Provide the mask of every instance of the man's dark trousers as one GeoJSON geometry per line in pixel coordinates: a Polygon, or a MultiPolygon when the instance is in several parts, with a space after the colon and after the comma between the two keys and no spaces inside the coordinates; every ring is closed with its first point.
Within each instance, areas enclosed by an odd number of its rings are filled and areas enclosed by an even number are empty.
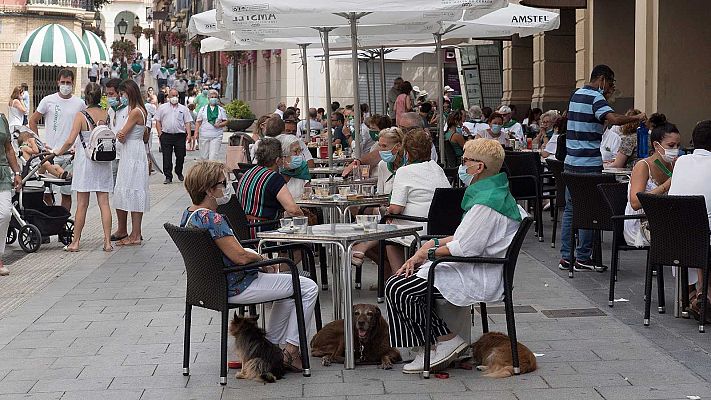
{"type": "Polygon", "coordinates": [[[175,153],[175,173],[178,175],[183,175],[183,166],[186,153],[186,133],[169,133],[163,132],[160,137],[160,142],[163,159],[163,169],[166,179],[172,180],[173,164],[172,159],[174,151],[175,153]]]}

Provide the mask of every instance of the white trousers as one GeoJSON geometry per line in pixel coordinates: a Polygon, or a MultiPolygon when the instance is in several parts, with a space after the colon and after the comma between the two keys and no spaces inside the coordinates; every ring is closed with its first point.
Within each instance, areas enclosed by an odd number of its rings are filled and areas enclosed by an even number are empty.
{"type": "MultiPolygon", "coordinates": [[[[274,301],[266,329],[266,338],[272,343],[279,345],[288,343],[299,347],[299,336],[295,304],[293,299],[274,301]]],[[[292,279],[290,274],[262,273],[260,272],[255,280],[241,293],[228,299],[232,303],[254,303],[291,295],[293,293],[292,286],[292,279]]],[[[300,277],[300,283],[305,324],[307,331],[311,323],[318,294],[317,284],[309,278],[300,277]]]]}
{"type": "Polygon", "coordinates": [[[222,141],[222,137],[214,138],[207,138],[199,137],[199,149],[202,160],[218,160],[218,155],[222,141]]]}
{"type": "Polygon", "coordinates": [[[11,217],[11,213],[12,205],[11,200],[14,190],[9,190],[5,191],[0,191],[0,256],[4,255],[4,249],[5,251],[7,233],[11,217]]]}

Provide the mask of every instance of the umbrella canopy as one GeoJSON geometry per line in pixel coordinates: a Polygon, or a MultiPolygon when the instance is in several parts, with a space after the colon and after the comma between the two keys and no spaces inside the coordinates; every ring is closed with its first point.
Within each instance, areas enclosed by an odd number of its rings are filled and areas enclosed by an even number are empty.
{"type": "Polygon", "coordinates": [[[559,27],[559,13],[537,8],[524,6],[512,3],[507,7],[494,11],[472,21],[458,21],[468,26],[473,26],[487,27],[494,31],[498,29],[515,31],[521,36],[528,36],[535,33],[543,31],[553,30],[559,27]]]}
{"type": "Polygon", "coordinates": [[[101,38],[93,32],[84,30],[82,36],[82,40],[89,52],[91,62],[96,62],[104,64],[111,64],[111,54],[107,46],[101,38]]]}
{"type": "Polygon", "coordinates": [[[22,42],[16,51],[12,61],[16,65],[47,66],[80,67],[86,67],[90,65],[91,61],[89,51],[84,44],[79,36],[64,26],[57,24],[49,24],[33,30],[22,42]]]}
{"type": "Polygon", "coordinates": [[[196,14],[191,17],[189,21],[188,30],[190,36],[198,35],[219,37],[227,40],[230,36],[229,32],[223,29],[218,29],[216,15],[216,9],[211,10],[196,14]]]}

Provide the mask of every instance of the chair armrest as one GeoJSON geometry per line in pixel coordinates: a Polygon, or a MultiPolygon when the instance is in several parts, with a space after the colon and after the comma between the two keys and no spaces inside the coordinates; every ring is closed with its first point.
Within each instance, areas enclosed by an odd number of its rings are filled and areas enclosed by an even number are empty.
{"type": "Polygon", "coordinates": [[[508,179],[511,180],[532,180],[536,183],[538,183],[538,179],[536,176],[532,175],[518,175],[514,176],[508,176],[508,179]]]}
{"type": "Polygon", "coordinates": [[[222,272],[226,274],[234,272],[240,272],[246,270],[251,270],[260,268],[265,266],[269,266],[277,264],[285,263],[290,264],[288,263],[294,264],[293,261],[287,258],[275,258],[273,259],[267,259],[243,265],[236,266],[224,268],[222,272]]]}
{"type": "Polygon", "coordinates": [[[290,243],[288,244],[276,245],[262,248],[262,253],[272,253],[290,250],[303,250],[301,251],[313,252],[310,246],[304,243],[290,243]]]}
{"type": "Polygon", "coordinates": [[[434,275],[435,269],[440,263],[445,262],[460,262],[473,263],[496,264],[503,265],[509,260],[505,258],[477,257],[465,257],[447,256],[439,257],[434,260],[429,267],[428,276],[428,280],[431,285],[434,281],[434,275]]]}
{"type": "Polygon", "coordinates": [[[268,220],[264,221],[258,221],[250,222],[246,225],[249,227],[257,227],[274,225],[278,225],[280,221],[276,220],[268,220]]]}
{"type": "Polygon", "coordinates": [[[450,236],[452,235],[421,235],[419,236],[421,240],[421,241],[434,239],[435,238],[440,239],[445,238],[450,236]]]}
{"type": "Polygon", "coordinates": [[[401,214],[387,214],[381,218],[381,223],[383,223],[389,219],[395,219],[411,221],[418,222],[426,222],[430,221],[427,218],[407,215],[401,214]]]}
{"type": "Polygon", "coordinates": [[[261,239],[255,239],[239,240],[238,238],[239,243],[243,246],[248,245],[255,245],[260,243],[261,239]]]}
{"type": "Polygon", "coordinates": [[[610,218],[614,221],[634,220],[637,219],[645,219],[647,218],[645,214],[633,214],[629,215],[615,215],[610,218]]]}

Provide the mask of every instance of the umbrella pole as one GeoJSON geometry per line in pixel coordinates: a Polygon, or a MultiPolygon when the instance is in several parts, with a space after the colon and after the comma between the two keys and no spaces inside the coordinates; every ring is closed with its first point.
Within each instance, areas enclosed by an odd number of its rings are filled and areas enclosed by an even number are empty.
{"type": "Polygon", "coordinates": [[[360,101],[358,86],[358,74],[357,33],[357,23],[360,16],[354,12],[350,12],[348,18],[350,24],[351,32],[352,60],[353,80],[354,102],[353,106],[354,110],[355,122],[353,131],[353,137],[355,144],[353,150],[354,158],[359,159],[361,155],[360,152],[360,128],[361,124],[360,101]]]}
{"type": "Polygon", "coordinates": [[[383,46],[381,46],[380,51],[380,68],[381,90],[381,98],[382,104],[383,114],[387,114],[388,110],[387,111],[386,93],[385,70],[385,50],[383,46]]]}
{"type": "Polygon", "coordinates": [[[304,103],[306,114],[306,135],[305,141],[308,142],[310,141],[310,132],[311,134],[310,120],[309,89],[308,76],[307,55],[307,51],[306,49],[309,44],[298,44],[301,48],[302,66],[304,91],[303,93],[304,99],[304,103]]]}
{"type": "Polygon", "coordinates": [[[365,59],[366,81],[367,89],[368,101],[368,105],[371,106],[372,105],[372,101],[370,83],[370,77],[369,60],[365,59]]]}
{"type": "Polygon", "coordinates": [[[373,95],[372,104],[369,103],[369,107],[371,111],[371,115],[377,113],[377,94],[376,83],[375,58],[371,53],[370,62],[371,60],[372,72],[371,76],[372,78],[373,95]]]}
{"type": "Polygon", "coordinates": [[[440,163],[444,164],[445,162],[444,152],[443,115],[443,66],[442,47],[441,43],[442,35],[441,33],[434,33],[436,47],[437,67],[438,91],[438,125],[437,123],[440,158],[440,163]]]}
{"type": "MultiPolygon", "coordinates": [[[[328,154],[328,162],[329,170],[333,169],[333,142],[332,129],[331,116],[333,112],[331,109],[332,100],[331,96],[330,77],[330,56],[329,33],[333,28],[319,28],[319,31],[323,33],[324,66],[326,84],[325,89],[326,100],[327,104],[326,108],[327,112],[327,132],[328,154]]],[[[332,178],[332,174],[328,175],[332,178]]]]}

